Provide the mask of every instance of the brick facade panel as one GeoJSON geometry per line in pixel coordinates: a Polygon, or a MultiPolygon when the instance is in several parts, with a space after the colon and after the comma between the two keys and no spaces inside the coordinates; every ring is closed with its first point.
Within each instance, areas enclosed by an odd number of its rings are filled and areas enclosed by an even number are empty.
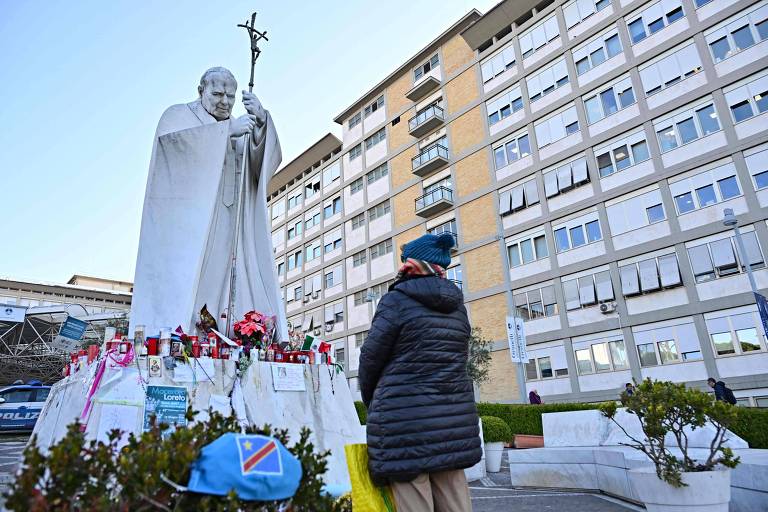
{"type": "Polygon", "coordinates": [[[450,150],[453,155],[459,154],[471,147],[478,145],[484,140],[485,134],[485,128],[483,124],[480,106],[478,106],[453,121],[450,125],[450,150]]]}
{"type": "Polygon", "coordinates": [[[478,98],[479,93],[479,89],[477,81],[477,74],[475,68],[470,68],[445,85],[446,100],[448,107],[448,113],[453,114],[459,111],[478,98]]]}
{"type": "Polygon", "coordinates": [[[461,229],[464,244],[484,239],[497,233],[497,225],[495,215],[495,193],[489,193],[479,198],[467,203],[460,207],[461,229]]]}
{"type": "MultiPolygon", "coordinates": [[[[464,280],[469,292],[476,292],[500,285],[504,283],[504,275],[502,261],[498,243],[494,242],[469,251],[464,254],[464,280]]],[[[504,326],[503,317],[500,325],[504,326]]],[[[506,303],[504,303],[504,308],[506,311],[506,303]]]]}
{"type": "Polygon", "coordinates": [[[415,111],[412,108],[400,115],[401,118],[399,123],[390,126],[388,137],[389,150],[392,151],[414,140],[408,132],[408,119],[413,116],[415,111]]]}
{"type": "Polygon", "coordinates": [[[508,349],[492,352],[492,357],[489,372],[488,380],[480,386],[480,401],[501,402],[507,403],[511,401],[517,401],[520,394],[517,378],[518,367],[511,362],[508,349]]]}
{"type": "Polygon", "coordinates": [[[415,199],[421,194],[421,187],[415,185],[394,196],[392,200],[394,219],[394,227],[397,228],[412,222],[416,218],[415,211],[415,199]]]}
{"type": "Polygon", "coordinates": [[[449,76],[474,59],[474,53],[462,36],[457,34],[443,45],[442,50],[444,65],[444,75],[449,76]]]}
{"type": "Polygon", "coordinates": [[[488,156],[486,150],[481,150],[457,162],[455,166],[456,186],[458,197],[465,196],[490,185],[491,181],[491,177],[488,160],[488,156]]]}
{"type": "Polygon", "coordinates": [[[400,112],[412,102],[409,99],[405,97],[405,93],[409,91],[413,85],[410,72],[406,72],[386,89],[386,94],[385,98],[388,117],[395,115],[400,112]]]}
{"type": "Polygon", "coordinates": [[[499,294],[471,301],[467,303],[471,325],[481,329],[485,337],[494,341],[506,340],[506,326],[507,304],[504,292],[499,294]]]}
{"type": "Polygon", "coordinates": [[[412,166],[411,159],[416,153],[416,148],[412,146],[412,148],[397,155],[390,160],[390,171],[392,188],[396,189],[415,178],[415,176],[412,172],[412,166]]]}

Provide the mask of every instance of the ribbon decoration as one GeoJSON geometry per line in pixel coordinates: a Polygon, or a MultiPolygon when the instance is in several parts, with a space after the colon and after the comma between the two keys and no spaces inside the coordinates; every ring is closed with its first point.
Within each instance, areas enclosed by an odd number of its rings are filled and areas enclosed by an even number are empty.
{"type": "Polygon", "coordinates": [[[84,407],[80,417],[80,432],[86,431],[87,421],[93,406],[93,398],[100,385],[106,369],[107,362],[108,358],[121,367],[127,367],[133,361],[134,355],[132,344],[126,353],[119,359],[115,358],[115,354],[119,354],[117,349],[113,348],[107,351],[104,358],[101,359],[93,381],[87,395],[84,407]]]}

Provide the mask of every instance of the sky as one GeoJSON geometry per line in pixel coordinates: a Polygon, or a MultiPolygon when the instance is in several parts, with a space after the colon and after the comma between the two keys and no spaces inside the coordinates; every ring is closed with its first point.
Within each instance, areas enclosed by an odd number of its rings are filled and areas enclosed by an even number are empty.
{"type": "MultiPolygon", "coordinates": [[[[195,100],[200,76],[206,68],[219,65],[232,69],[242,90],[247,87],[250,60],[248,39],[244,30],[236,27],[257,10],[257,28],[266,29],[269,39],[257,64],[255,92],[274,118],[286,164],[329,131],[340,137],[341,129],[332,119],[471,9],[487,12],[498,0],[247,1],[53,0],[0,0],[0,195],[3,205],[3,248],[0,252],[0,276],[64,283],[75,273],[129,281],[133,279],[143,200],[153,136],[159,116],[170,105],[195,100]]],[[[240,102],[232,114],[245,113],[240,102]]]]}

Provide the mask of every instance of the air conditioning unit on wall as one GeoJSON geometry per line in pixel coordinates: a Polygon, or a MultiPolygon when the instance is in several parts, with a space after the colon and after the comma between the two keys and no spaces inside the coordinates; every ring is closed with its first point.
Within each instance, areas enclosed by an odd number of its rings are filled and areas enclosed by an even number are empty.
{"type": "Polygon", "coordinates": [[[615,312],[616,308],[616,304],[612,302],[604,302],[599,305],[600,311],[603,314],[609,314],[615,312]]]}

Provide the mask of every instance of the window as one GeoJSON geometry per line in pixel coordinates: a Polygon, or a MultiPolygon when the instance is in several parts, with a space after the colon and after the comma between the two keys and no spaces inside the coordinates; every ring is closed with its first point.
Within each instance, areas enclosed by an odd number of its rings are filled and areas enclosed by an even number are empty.
{"type": "Polygon", "coordinates": [[[488,115],[488,125],[491,126],[508,117],[513,113],[522,110],[524,105],[519,84],[506,91],[496,98],[486,103],[488,115]]]}
{"type": "Polygon", "coordinates": [[[654,127],[656,131],[662,153],[666,152],[720,130],[720,126],[713,103],[709,102],[708,104],[690,109],[662,121],[655,122],[654,127]]]}
{"type": "Polygon", "coordinates": [[[548,171],[543,173],[545,193],[547,198],[553,197],[559,194],[564,193],[589,182],[589,177],[586,159],[584,156],[548,171]]]}
{"type": "Polygon", "coordinates": [[[288,240],[301,236],[302,232],[302,227],[303,223],[300,219],[294,224],[288,228],[287,232],[287,236],[288,240]]]}
{"type": "Polygon", "coordinates": [[[284,276],[285,272],[285,262],[279,262],[277,266],[277,272],[278,276],[284,276]]]}
{"type": "Polygon", "coordinates": [[[429,233],[435,235],[439,235],[443,233],[448,233],[454,236],[454,240],[457,244],[459,242],[456,240],[457,230],[457,223],[454,219],[434,227],[428,230],[429,233]]]}
{"type": "Polygon", "coordinates": [[[553,14],[548,18],[522,33],[519,37],[519,41],[523,58],[529,57],[559,36],[559,30],[556,16],[553,14]]]}
{"type": "Polygon", "coordinates": [[[319,193],[321,188],[320,179],[319,175],[309,180],[305,185],[304,194],[307,199],[319,193]]]}
{"type": "Polygon", "coordinates": [[[580,375],[613,371],[627,369],[629,366],[625,345],[623,340],[612,341],[592,344],[586,348],[574,350],[578,369],[580,375]]]}
{"type": "Polygon", "coordinates": [[[361,123],[362,117],[360,112],[358,112],[350,118],[348,123],[348,127],[350,130],[361,123]]]}
{"type": "Polygon", "coordinates": [[[369,185],[388,175],[388,167],[387,163],[383,163],[367,173],[366,178],[367,182],[369,185]]]}
{"type": "Polygon", "coordinates": [[[364,112],[364,116],[366,118],[384,106],[384,96],[382,95],[376,99],[373,103],[365,107],[364,112]]]}
{"type": "Polygon", "coordinates": [[[353,261],[353,267],[358,267],[365,264],[367,260],[366,251],[364,250],[353,255],[352,259],[353,261]]]}
{"type": "Polygon", "coordinates": [[[588,123],[592,124],[635,103],[635,98],[631,83],[630,77],[628,76],[611,86],[593,94],[588,95],[583,99],[587,117],[588,123]]]}
{"type": "Polygon", "coordinates": [[[368,294],[368,290],[360,290],[362,291],[355,292],[353,298],[354,302],[354,306],[360,306],[366,303],[366,299],[368,294]]]}
{"type": "Polygon", "coordinates": [[[569,29],[591,16],[595,13],[610,5],[610,0],[574,0],[562,6],[565,17],[567,29],[569,29]]]}
{"type": "Polygon", "coordinates": [[[563,278],[562,282],[565,299],[566,309],[569,311],[596,305],[599,303],[613,301],[615,298],[609,270],[599,272],[575,278],[563,278]]]}
{"type": "Polygon", "coordinates": [[[299,190],[292,193],[294,195],[289,195],[288,200],[288,211],[301,205],[302,201],[303,194],[301,190],[299,190]]]}
{"type": "MultiPolygon", "coordinates": [[[[417,81],[421,78],[427,74],[432,70],[439,66],[439,59],[438,54],[434,54],[428,61],[414,69],[414,81],[417,81]]],[[[383,97],[381,97],[382,103],[383,105],[383,97]]]]}
{"type": "MultiPolygon", "coordinates": [[[[696,283],[700,283],[740,273],[744,271],[745,262],[741,261],[734,238],[730,237],[710,242],[696,245],[687,245],[688,253],[696,283]]],[[[763,254],[754,231],[742,232],[743,243],[745,247],[747,263],[751,265],[752,269],[765,267],[763,254]]]]}
{"type": "Polygon", "coordinates": [[[513,298],[517,315],[525,321],[534,320],[545,317],[549,317],[558,315],[558,306],[555,297],[554,285],[550,285],[523,292],[515,293],[513,298]]]}
{"type": "Polygon", "coordinates": [[[741,195],[741,191],[738,182],[734,165],[730,163],[669,184],[678,214],[680,215],[722,202],[741,195]]]}
{"type": "Polygon", "coordinates": [[[682,6],[680,0],[662,0],[645,9],[627,23],[631,39],[633,44],[640,42],[649,36],[661,30],[670,24],[684,17],[682,6]]]}
{"type": "Polygon", "coordinates": [[[481,65],[481,69],[483,84],[488,82],[505,71],[515,66],[515,60],[514,49],[511,44],[498,53],[484,61],[481,65]]]}
{"type": "Polygon", "coordinates": [[[393,247],[392,240],[388,239],[375,245],[371,247],[371,258],[372,260],[385,255],[392,253],[393,247]]]}
{"type": "Polygon", "coordinates": [[[341,230],[339,230],[335,233],[332,233],[330,236],[326,235],[326,241],[324,247],[324,253],[328,253],[336,250],[342,248],[342,241],[341,230]]]}
{"type": "Polygon", "coordinates": [[[622,293],[625,297],[643,294],[682,285],[677,258],[675,254],[670,254],[646,259],[619,267],[619,272],[621,283],[622,293]]]}
{"type": "Polygon", "coordinates": [[[665,217],[663,208],[661,202],[661,194],[658,188],[655,188],[646,192],[627,199],[624,199],[612,204],[606,206],[611,234],[614,236],[636,229],[646,226],[665,217]],[[645,212],[645,215],[639,214],[639,212],[645,212]]]}
{"type": "Polygon", "coordinates": [[[569,83],[569,79],[566,64],[564,59],[560,58],[550,66],[532,76],[526,78],[527,87],[530,101],[532,103],[551,93],[556,89],[569,83]]]}
{"type": "Polygon", "coordinates": [[[360,177],[352,182],[350,185],[350,194],[353,195],[357,193],[358,192],[362,191],[364,182],[362,177],[360,177]]]}
{"type": "Polygon", "coordinates": [[[594,150],[597,159],[598,169],[601,178],[605,177],[633,166],[650,158],[647,143],[645,139],[644,131],[640,131],[622,138],[594,150]]]}
{"type": "Polygon", "coordinates": [[[324,276],[324,280],[326,289],[342,284],[342,276],[341,278],[342,266],[338,266],[332,269],[326,269],[324,276]]]}
{"type": "Polygon", "coordinates": [[[327,219],[337,214],[341,213],[341,197],[336,197],[331,201],[327,203],[324,207],[324,218],[327,219]]]}
{"type": "Polygon", "coordinates": [[[289,271],[301,267],[303,263],[303,253],[302,249],[288,255],[287,263],[287,267],[289,271]]]}
{"type": "Polygon", "coordinates": [[[546,243],[546,239],[544,234],[538,234],[518,240],[507,246],[508,255],[511,267],[515,267],[548,257],[548,251],[546,243]]]}
{"type": "Polygon", "coordinates": [[[274,220],[281,216],[285,214],[285,203],[282,199],[276,203],[272,205],[272,220],[274,220]]]}
{"type": "Polygon", "coordinates": [[[322,253],[322,248],[320,240],[317,240],[312,243],[305,246],[305,261],[308,262],[320,257],[322,253]]]}
{"type": "Polygon", "coordinates": [[[579,222],[575,224],[572,222],[565,226],[554,229],[555,246],[558,253],[586,245],[598,241],[602,240],[602,235],[599,220],[596,219],[582,223],[579,222]]]}
{"type": "Polygon", "coordinates": [[[693,42],[684,47],[667,52],[660,58],[655,59],[650,63],[640,67],[639,71],[644,90],[646,96],[651,96],[701,71],[702,67],[701,60],[693,42]]]}
{"type": "Polygon", "coordinates": [[[33,389],[11,389],[13,390],[8,390],[3,393],[2,396],[5,400],[5,403],[25,403],[32,402],[33,389]]]}
{"type": "Polygon", "coordinates": [[[502,168],[521,158],[523,158],[531,154],[530,143],[527,132],[516,136],[493,149],[494,155],[495,166],[497,170],[502,168]]]}
{"type": "Polygon", "coordinates": [[[734,89],[730,88],[725,90],[725,99],[729,106],[734,123],[738,123],[754,116],[768,111],[768,74],[753,80],[750,78],[748,83],[734,89]]]}
{"type": "Polygon", "coordinates": [[[378,284],[371,287],[369,296],[375,308],[382,296],[388,292],[389,288],[394,282],[394,280],[390,280],[383,283],[378,284]]]}
{"type": "Polygon", "coordinates": [[[461,265],[456,265],[456,266],[446,269],[446,278],[456,284],[459,289],[462,289],[463,281],[463,274],[461,265]]]}
{"type": "Polygon", "coordinates": [[[550,356],[534,359],[530,359],[526,365],[526,380],[546,379],[554,377],[550,356]]]}
{"type": "Polygon", "coordinates": [[[355,346],[359,348],[360,347],[362,346],[365,341],[367,337],[368,331],[364,331],[364,332],[357,333],[353,336],[355,336],[355,346]]]}
{"type": "Polygon", "coordinates": [[[369,222],[371,222],[390,213],[391,206],[389,200],[387,200],[368,210],[368,216],[369,222]]]}
{"type": "Polygon", "coordinates": [[[733,354],[743,354],[762,351],[766,350],[766,341],[763,333],[758,311],[746,311],[742,308],[724,316],[722,311],[719,316],[704,319],[717,356],[725,356],[733,354]]]}
{"type": "MultiPolygon", "coordinates": [[[[325,306],[325,320],[326,328],[330,328],[332,330],[335,324],[343,323],[344,319],[343,302],[337,302],[337,303],[325,306]]],[[[339,350],[341,350],[343,355],[343,349],[338,349],[337,348],[337,354],[339,350]]]]}
{"type": "Polygon", "coordinates": [[[718,63],[740,52],[749,48],[758,42],[768,39],[768,9],[763,5],[759,5],[744,15],[738,14],[704,33],[706,41],[710,48],[714,61],[718,63]]]}
{"type": "Polygon", "coordinates": [[[747,168],[754,181],[754,186],[755,190],[759,190],[768,187],[768,149],[761,151],[755,152],[751,154],[745,155],[745,157],[747,168]]]}
{"type": "Polygon", "coordinates": [[[362,153],[362,146],[363,145],[359,144],[350,149],[349,153],[349,160],[351,161],[359,157],[362,153]]]}
{"type": "Polygon", "coordinates": [[[366,218],[365,213],[360,213],[352,218],[351,221],[351,228],[353,231],[358,229],[364,227],[366,220],[366,218]]]}
{"type": "Polygon", "coordinates": [[[386,138],[386,128],[382,128],[376,132],[371,136],[365,140],[365,144],[366,150],[371,149],[375,145],[385,140],[386,138]]]}
{"type": "Polygon", "coordinates": [[[524,209],[535,204],[539,204],[539,193],[535,178],[505,191],[500,192],[500,215],[505,216],[524,209]]]}
{"type": "Polygon", "coordinates": [[[337,160],[337,161],[332,164],[325,169],[324,169],[322,177],[323,183],[323,187],[326,187],[337,181],[339,181],[341,176],[341,162],[337,160]]]}
{"type": "Polygon", "coordinates": [[[304,227],[305,231],[315,226],[319,226],[321,222],[321,215],[319,211],[315,213],[307,216],[305,220],[305,224],[304,227]]]}
{"type": "Polygon", "coordinates": [[[578,48],[572,51],[573,57],[575,63],[577,74],[581,75],[587,72],[619,54],[623,51],[619,38],[617,30],[615,28],[597,36],[578,48]]]}
{"type": "Polygon", "coordinates": [[[536,138],[539,149],[558,141],[573,133],[579,131],[579,128],[575,105],[568,108],[534,124],[536,138]]]}

